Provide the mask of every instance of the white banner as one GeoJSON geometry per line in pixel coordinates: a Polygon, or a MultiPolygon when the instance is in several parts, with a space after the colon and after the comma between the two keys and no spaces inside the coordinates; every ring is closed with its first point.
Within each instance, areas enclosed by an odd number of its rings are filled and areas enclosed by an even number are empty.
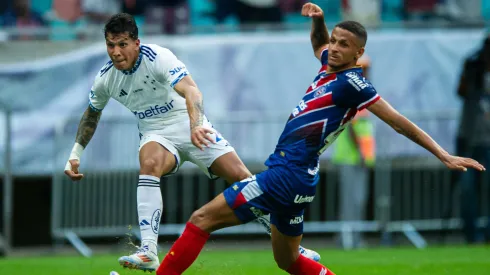
{"type": "MultiPolygon", "coordinates": [[[[143,43],[155,43],[169,48],[186,64],[204,95],[205,109],[208,116],[219,127],[225,128],[228,120],[245,114],[249,119],[275,120],[279,126],[267,131],[270,138],[254,138],[263,127],[259,125],[250,126],[247,136],[231,134],[227,137],[246,161],[263,162],[274,147],[289,113],[298,102],[315,76],[320,66],[312,53],[308,32],[294,33],[273,33],[180,37],[158,37],[145,39],[143,43]]],[[[459,110],[460,104],[455,91],[462,63],[465,57],[480,46],[484,32],[467,30],[449,31],[407,31],[370,32],[366,49],[372,61],[371,80],[380,94],[402,113],[409,114],[425,113],[429,120],[420,121],[423,127],[451,152],[458,115],[453,113],[441,118],[434,117],[449,110],[459,110]]],[[[103,42],[98,45],[39,61],[0,67],[0,101],[6,102],[15,109],[13,124],[14,169],[16,173],[49,173],[53,170],[54,131],[56,126],[69,117],[80,117],[87,106],[87,97],[95,74],[108,60],[103,42]]],[[[383,141],[383,147],[377,151],[382,155],[395,155],[420,154],[425,152],[409,144],[406,138],[397,136],[395,132],[379,124],[377,128],[377,139],[383,141]]],[[[134,128],[125,128],[117,135],[137,135],[135,119],[131,113],[112,100],[104,112],[103,120],[112,117],[134,121],[134,128]]],[[[137,165],[136,150],[123,154],[112,147],[103,151],[105,155],[135,155],[131,165],[137,165]]],[[[69,140],[74,141],[75,122],[69,140]]],[[[110,135],[103,133],[104,129],[99,129],[95,135],[110,135]]],[[[2,120],[0,127],[2,132],[5,124],[2,120]]],[[[0,151],[3,151],[3,139],[0,143],[0,151]]]]}

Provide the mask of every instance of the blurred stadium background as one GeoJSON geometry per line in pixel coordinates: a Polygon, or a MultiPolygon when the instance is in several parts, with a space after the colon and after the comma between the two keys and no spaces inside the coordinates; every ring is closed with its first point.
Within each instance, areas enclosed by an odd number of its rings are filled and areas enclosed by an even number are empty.
{"type": "MultiPolygon", "coordinates": [[[[63,168],[70,151],[94,76],[107,61],[101,24],[113,13],[125,11],[135,15],[139,23],[143,43],[155,43],[171,49],[188,67],[203,93],[207,116],[230,142],[252,172],[260,172],[267,156],[272,152],[287,117],[319,67],[311,51],[308,20],[299,15],[304,0],[2,0],[0,7],[0,137],[1,206],[0,253],[7,258],[0,261],[0,274],[71,274],[104,274],[117,269],[116,252],[129,250],[128,240],[138,243],[136,196],[138,133],[134,116],[112,100],[105,110],[97,131],[81,161],[85,179],[76,185],[63,176],[63,168]],[[60,254],[73,255],[62,261],[60,254]]],[[[474,245],[490,241],[484,238],[469,242],[462,231],[465,205],[474,204],[478,228],[482,230],[490,215],[490,184],[488,176],[478,178],[472,201],[462,199],[461,178],[445,169],[435,158],[373,117],[377,161],[369,171],[368,195],[364,220],[340,221],[339,168],[331,161],[333,147],[322,157],[321,178],[316,198],[305,214],[305,244],[323,253],[323,262],[341,274],[357,274],[361,270],[373,270],[373,274],[451,274],[445,273],[490,274],[490,249],[474,245]],[[354,232],[364,232],[363,251],[351,251],[354,232]]],[[[369,37],[366,52],[371,60],[369,78],[382,97],[434,137],[448,152],[455,153],[463,101],[457,93],[464,62],[482,48],[490,21],[490,0],[313,0],[322,7],[330,30],[339,21],[352,18],[368,26],[369,37]]],[[[200,262],[189,274],[280,274],[269,251],[256,252],[270,246],[259,225],[250,224],[219,231],[200,262]],[[238,248],[243,251],[230,254],[225,251],[238,248]]],[[[192,165],[185,165],[178,174],[162,182],[164,208],[160,230],[163,253],[179,234],[191,212],[225,189],[225,181],[210,181],[192,165]]]]}

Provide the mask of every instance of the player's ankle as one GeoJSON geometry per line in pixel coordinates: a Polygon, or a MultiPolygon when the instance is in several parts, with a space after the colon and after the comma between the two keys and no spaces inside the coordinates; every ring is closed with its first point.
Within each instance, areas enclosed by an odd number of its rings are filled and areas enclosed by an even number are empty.
{"type": "Polygon", "coordinates": [[[147,247],[149,251],[155,254],[156,255],[158,255],[158,248],[156,243],[152,241],[147,240],[143,240],[141,246],[143,247],[147,247]]]}

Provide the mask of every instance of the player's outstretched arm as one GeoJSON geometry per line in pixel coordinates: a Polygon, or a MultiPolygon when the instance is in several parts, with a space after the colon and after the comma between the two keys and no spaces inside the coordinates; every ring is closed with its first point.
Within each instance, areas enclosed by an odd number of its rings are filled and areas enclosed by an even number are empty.
{"type": "Polygon", "coordinates": [[[329,35],[327,27],[324,20],[324,15],[323,11],[319,6],[312,3],[306,3],[302,8],[302,16],[308,17],[312,18],[312,25],[310,37],[315,56],[319,59],[321,59],[321,54],[323,50],[327,47],[329,40],[329,35]]]}
{"type": "Polygon", "coordinates": [[[192,143],[197,147],[203,151],[203,146],[208,146],[209,142],[215,142],[208,134],[214,133],[214,130],[203,127],[204,113],[203,101],[202,94],[199,90],[196,84],[191,77],[187,75],[180,81],[174,86],[174,90],[186,99],[186,104],[190,120],[191,138],[192,143]]]}
{"type": "Polygon", "coordinates": [[[429,151],[433,154],[450,169],[465,171],[469,168],[472,168],[481,171],[486,170],[483,166],[473,159],[454,156],[451,155],[447,152],[426,133],[421,129],[405,117],[396,111],[389,103],[382,99],[381,99],[367,108],[370,111],[393,128],[393,129],[429,151]]]}
{"type": "Polygon", "coordinates": [[[79,124],[77,133],[76,137],[76,141],[71,153],[68,161],[65,167],[65,174],[69,176],[73,180],[77,181],[83,179],[83,174],[80,174],[78,168],[80,164],[79,162],[82,153],[90,141],[94,134],[101,116],[102,112],[93,110],[89,105],[84,113],[79,124]]]}

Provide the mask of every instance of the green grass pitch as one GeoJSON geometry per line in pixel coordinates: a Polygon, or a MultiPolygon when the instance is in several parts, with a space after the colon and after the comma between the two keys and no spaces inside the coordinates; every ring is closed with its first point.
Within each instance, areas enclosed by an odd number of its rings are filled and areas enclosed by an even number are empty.
{"type": "MultiPolygon", "coordinates": [[[[338,275],[365,275],[369,274],[386,275],[424,275],[457,274],[490,275],[490,246],[478,246],[476,247],[449,247],[429,248],[421,250],[410,248],[378,249],[372,249],[353,251],[329,250],[319,250],[322,256],[322,262],[338,275]]],[[[145,274],[143,272],[124,269],[118,265],[117,258],[121,255],[96,255],[91,258],[60,256],[53,257],[49,256],[33,258],[9,258],[0,260],[0,274],[5,275],[108,275],[110,271],[116,271],[121,275],[145,274]]],[[[184,274],[215,275],[260,275],[287,274],[276,267],[270,250],[243,251],[239,250],[205,250],[190,269],[184,274]]]]}

